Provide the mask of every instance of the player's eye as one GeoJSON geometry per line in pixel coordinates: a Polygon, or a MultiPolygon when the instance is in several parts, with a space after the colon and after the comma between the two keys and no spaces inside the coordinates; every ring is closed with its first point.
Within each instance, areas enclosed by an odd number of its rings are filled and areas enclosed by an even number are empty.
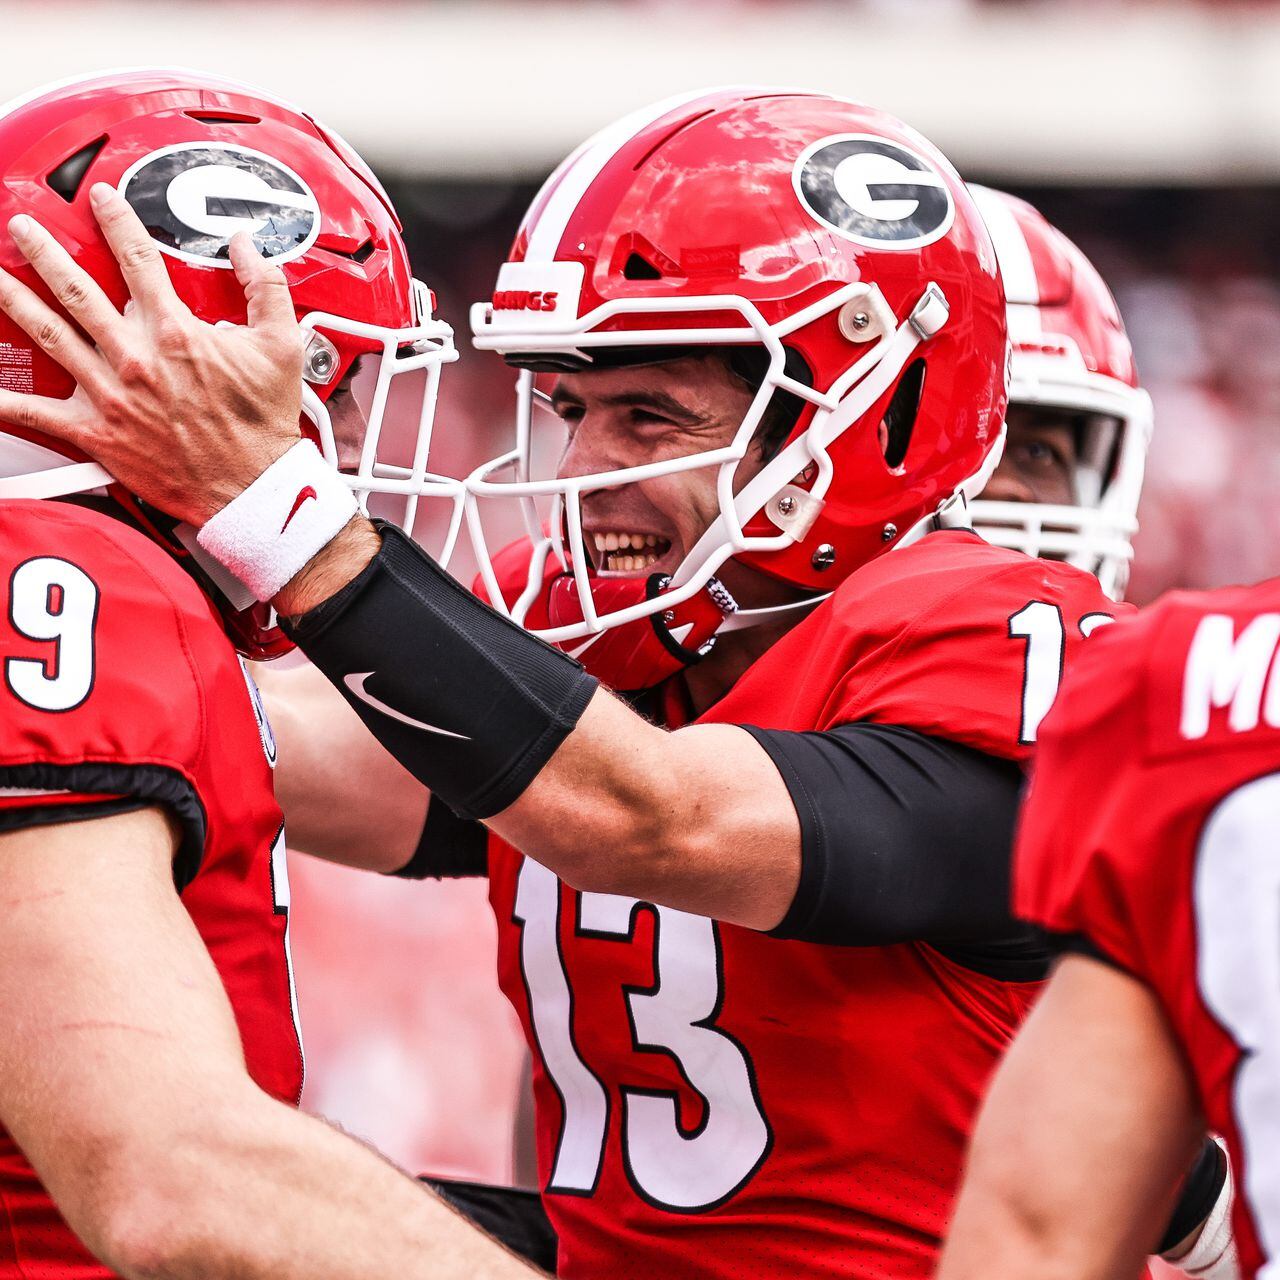
{"type": "Polygon", "coordinates": [[[1062,449],[1045,440],[1033,440],[1022,443],[1019,448],[1019,456],[1029,468],[1037,471],[1056,470],[1067,471],[1071,464],[1062,449]]]}

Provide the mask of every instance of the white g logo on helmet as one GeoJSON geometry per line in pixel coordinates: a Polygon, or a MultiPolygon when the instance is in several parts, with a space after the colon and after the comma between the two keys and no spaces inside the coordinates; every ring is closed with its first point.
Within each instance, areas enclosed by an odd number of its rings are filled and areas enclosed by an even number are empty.
{"type": "Polygon", "coordinates": [[[796,163],[792,178],[797,197],[814,218],[841,236],[869,248],[887,250],[916,250],[945,236],[954,221],[954,201],[946,180],[926,159],[901,144],[870,135],[848,134],[826,137],[806,148],[796,163]]]}
{"type": "Polygon", "coordinates": [[[203,142],[178,144],[153,152],[131,166],[122,179],[119,190],[136,212],[163,253],[199,265],[229,268],[228,248],[231,238],[240,231],[249,232],[262,255],[280,264],[305,254],[319,234],[321,217],[317,199],[301,178],[284,164],[260,152],[237,145],[203,142]]]}

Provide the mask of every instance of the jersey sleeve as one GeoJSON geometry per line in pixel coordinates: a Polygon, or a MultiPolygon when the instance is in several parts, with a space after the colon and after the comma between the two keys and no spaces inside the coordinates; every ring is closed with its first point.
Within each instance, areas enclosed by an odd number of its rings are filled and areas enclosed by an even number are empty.
{"type": "Polygon", "coordinates": [[[981,546],[981,554],[968,541],[941,545],[892,577],[886,576],[846,604],[859,639],[826,713],[827,726],[859,719],[909,728],[1004,758],[1025,761],[1034,747],[1040,723],[1054,699],[1065,672],[1090,634],[1126,608],[1108,600],[1092,577],[1066,566],[981,546]]]}
{"type": "Polygon", "coordinates": [[[205,741],[207,700],[199,666],[209,652],[209,629],[224,649],[227,645],[205,599],[177,565],[142,535],[103,515],[63,503],[6,503],[0,517],[0,563],[9,587],[0,619],[0,829],[96,816],[144,804],[162,804],[178,819],[183,834],[174,873],[181,886],[199,869],[206,820],[196,781],[205,741]]]}
{"type": "Polygon", "coordinates": [[[1096,638],[1078,658],[1042,728],[1015,844],[1014,905],[1016,914],[1076,947],[1082,947],[1139,976],[1145,968],[1139,913],[1150,907],[1153,895],[1141,884],[1141,863],[1135,858],[1134,829],[1138,816],[1157,802],[1145,776],[1142,732],[1145,671],[1143,656],[1150,637],[1150,619],[1133,619],[1096,638]]]}

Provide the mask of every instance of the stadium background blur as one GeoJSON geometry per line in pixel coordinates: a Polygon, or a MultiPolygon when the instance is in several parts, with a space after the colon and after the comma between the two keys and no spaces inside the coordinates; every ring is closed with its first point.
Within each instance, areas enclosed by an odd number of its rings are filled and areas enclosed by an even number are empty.
{"type": "MultiPolygon", "coordinates": [[[[1024,194],[1086,250],[1115,290],[1157,411],[1130,597],[1140,604],[1171,588],[1212,586],[1280,573],[1280,189],[1280,2],[1142,0],[683,0],[471,0],[151,3],[0,0],[0,101],[60,77],[100,68],[159,63],[195,67],[256,83],[298,102],[344,134],[377,168],[402,216],[416,273],[436,290],[440,314],[455,325],[464,358],[444,374],[434,467],[454,474],[507,446],[512,378],[496,358],[469,350],[467,307],[488,295],[519,218],[545,172],[593,129],[651,99],[717,82],[797,84],[863,99],[899,113],[942,146],[966,176],[1024,194]]],[[[294,946],[308,1054],[307,1105],[349,1127],[413,1169],[506,1181],[531,1179],[528,1151],[513,1143],[525,1055],[493,974],[494,929],[482,885],[389,882],[294,857],[294,946]]]]}

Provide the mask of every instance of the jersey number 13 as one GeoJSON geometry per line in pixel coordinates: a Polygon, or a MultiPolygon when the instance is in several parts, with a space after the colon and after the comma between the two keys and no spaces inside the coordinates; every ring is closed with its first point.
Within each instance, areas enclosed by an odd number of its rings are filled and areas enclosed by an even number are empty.
{"type": "MultiPolygon", "coordinates": [[[[744,1047],[715,1024],[723,1001],[723,977],[717,926],[708,919],[610,894],[577,894],[577,935],[631,941],[638,911],[654,912],[654,984],[648,989],[627,989],[626,999],[635,1051],[655,1050],[675,1059],[682,1075],[702,1101],[702,1121],[692,1130],[681,1125],[679,1098],[673,1090],[620,1087],[622,1155],[628,1178],[638,1194],[651,1205],[673,1212],[694,1213],[711,1209],[733,1196],[751,1179],[768,1154],[773,1139],[757,1093],[753,1068],[744,1047]]],[[[525,858],[519,878],[513,918],[522,925],[521,960],[533,1030],[545,1067],[562,1103],[562,1120],[547,1191],[590,1196],[599,1179],[609,1127],[610,1092],[579,1054],[574,1031],[574,1000],[560,948],[562,886],[553,872],[525,858]]]]}

